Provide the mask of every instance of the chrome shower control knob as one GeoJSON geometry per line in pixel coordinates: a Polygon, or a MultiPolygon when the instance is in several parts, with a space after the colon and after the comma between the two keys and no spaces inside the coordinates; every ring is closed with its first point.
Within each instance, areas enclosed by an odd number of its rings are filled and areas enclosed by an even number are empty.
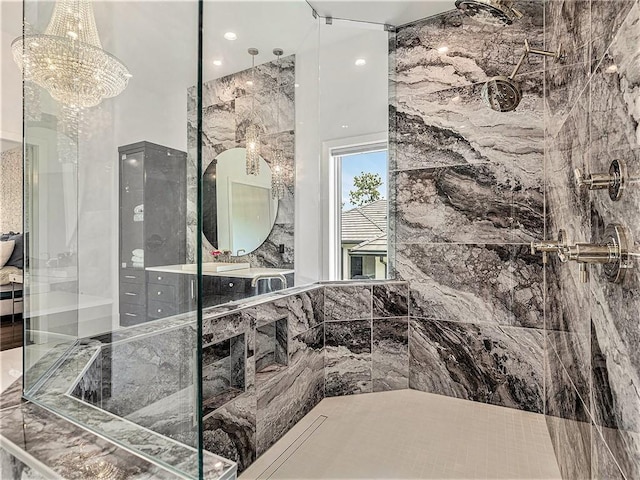
{"type": "Polygon", "coordinates": [[[621,198],[625,186],[626,178],[626,165],[620,160],[612,160],[608,173],[599,173],[583,174],[581,170],[577,168],[574,171],[576,186],[579,188],[586,187],[590,190],[608,189],[611,200],[616,201],[621,198]]]}

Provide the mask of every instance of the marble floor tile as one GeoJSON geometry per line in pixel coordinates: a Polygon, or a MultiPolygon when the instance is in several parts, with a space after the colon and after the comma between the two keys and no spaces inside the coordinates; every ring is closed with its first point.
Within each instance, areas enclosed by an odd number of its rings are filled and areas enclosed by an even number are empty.
{"type": "Polygon", "coordinates": [[[359,320],[346,322],[331,322],[325,324],[325,396],[338,396],[372,392],[372,366],[371,347],[372,337],[371,320],[359,320]]]}
{"type": "Polygon", "coordinates": [[[399,277],[411,281],[410,300],[410,316],[468,323],[485,323],[543,328],[544,322],[542,288],[542,266],[541,259],[530,254],[529,247],[502,245],[418,244],[397,244],[396,267],[399,277]]]}
{"type": "Polygon", "coordinates": [[[372,373],[373,391],[375,392],[405,389],[409,387],[409,367],[408,334],[409,320],[407,316],[379,319],[373,319],[372,342],[372,373]]]}
{"type": "Polygon", "coordinates": [[[372,287],[365,285],[332,285],[325,285],[325,320],[328,322],[348,320],[367,319],[372,319],[372,287]]]}
{"type": "Polygon", "coordinates": [[[487,325],[455,323],[411,318],[410,323],[409,340],[410,362],[410,375],[409,386],[413,389],[535,412],[543,412],[543,368],[542,363],[543,343],[542,332],[533,329],[507,328],[487,325]]]}

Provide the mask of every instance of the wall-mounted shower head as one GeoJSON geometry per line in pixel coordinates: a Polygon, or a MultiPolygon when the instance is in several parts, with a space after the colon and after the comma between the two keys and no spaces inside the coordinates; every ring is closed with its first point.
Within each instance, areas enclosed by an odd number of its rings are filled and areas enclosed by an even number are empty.
{"type": "Polygon", "coordinates": [[[553,57],[557,63],[562,57],[562,50],[560,45],[557,52],[550,52],[541,50],[531,49],[527,40],[525,40],[525,49],[518,63],[509,77],[501,76],[494,77],[488,80],[483,87],[482,92],[482,98],[493,110],[501,112],[506,112],[515,110],[522,98],[522,92],[520,87],[514,79],[522,65],[524,61],[530,53],[553,57]]]}
{"type": "Polygon", "coordinates": [[[502,76],[498,76],[492,78],[486,82],[482,89],[482,98],[493,110],[501,112],[506,112],[515,110],[522,98],[522,92],[520,86],[511,78],[502,76]]]}
{"type": "Polygon", "coordinates": [[[521,18],[523,14],[513,7],[513,0],[456,0],[455,5],[457,8],[468,16],[482,23],[497,26],[512,24],[514,20],[521,18]]]}

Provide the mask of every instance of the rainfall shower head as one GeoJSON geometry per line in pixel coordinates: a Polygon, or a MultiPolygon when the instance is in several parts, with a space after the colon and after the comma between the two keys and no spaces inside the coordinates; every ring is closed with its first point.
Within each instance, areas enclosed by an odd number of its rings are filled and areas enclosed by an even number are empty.
{"type": "Polygon", "coordinates": [[[468,16],[482,23],[497,26],[513,24],[513,21],[522,17],[522,13],[513,7],[513,0],[456,0],[455,5],[457,8],[468,16]]]}
{"type": "Polygon", "coordinates": [[[507,112],[515,110],[522,98],[522,92],[520,87],[514,79],[518,73],[524,61],[530,53],[551,57],[557,62],[562,59],[562,48],[561,44],[556,52],[550,52],[531,48],[527,40],[525,40],[525,49],[518,63],[510,76],[497,76],[489,79],[482,88],[482,97],[486,104],[495,111],[502,112],[507,112]]]}
{"type": "Polygon", "coordinates": [[[518,84],[511,78],[503,76],[498,76],[492,78],[486,82],[482,89],[482,98],[493,110],[501,112],[506,112],[515,110],[522,98],[522,91],[518,84]]]}

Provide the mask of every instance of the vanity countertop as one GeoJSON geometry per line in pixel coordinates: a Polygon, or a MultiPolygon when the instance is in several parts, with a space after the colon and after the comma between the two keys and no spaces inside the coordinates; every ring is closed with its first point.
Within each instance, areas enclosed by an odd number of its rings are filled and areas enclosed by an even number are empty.
{"type": "MultiPolygon", "coordinates": [[[[246,268],[248,269],[243,269],[218,272],[203,272],[203,276],[209,276],[226,277],[252,279],[260,275],[266,275],[270,274],[274,275],[281,274],[286,275],[295,273],[293,269],[258,268],[246,268]]],[[[184,270],[181,265],[166,265],[168,266],[147,267],[146,270],[149,271],[184,274],[189,275],[194,275],[195,272],[188,270],[184,270]]]]}

